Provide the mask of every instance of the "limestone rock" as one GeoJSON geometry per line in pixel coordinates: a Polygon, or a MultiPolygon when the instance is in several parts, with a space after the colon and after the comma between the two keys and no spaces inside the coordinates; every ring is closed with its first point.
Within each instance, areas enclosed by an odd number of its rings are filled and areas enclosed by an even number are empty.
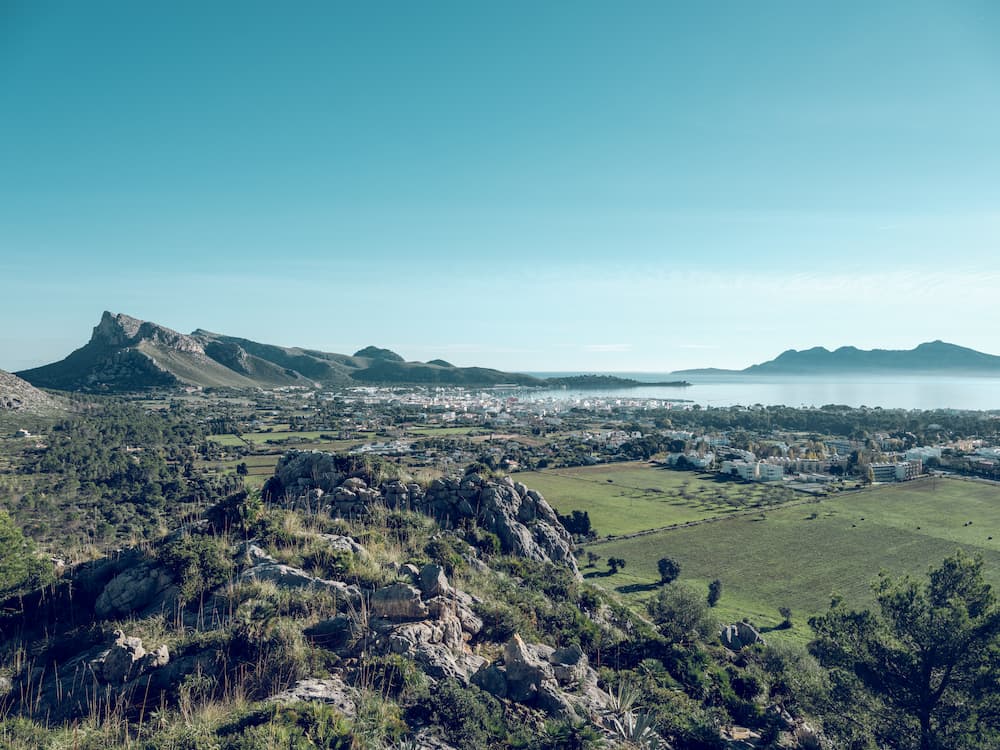
{"type": "Polygon", "coordinates": [[[103,619],[124,616],[140,610],[146,609],[167,594],[172,587],[173,582],[166,570],[150,562],[144,562],[117,575],[106,585],[96,601],[94,608],[96,616],[103,619]]]}
{"type": "Polygon", "coordinates": [[[350,537],[342,535],[326,534],[319,534],[318,537],[328,544],[332,549],[350,553],[360,558],[367,558],[368,554],[367,550],[355,540],[350,537]]]}
{"type": "Polygon", "coordinates": [[[332,706],[342,712],[345,716],[352,717],[356,715],[356,706],[353,689],[347,686],[340,678],[334,677],[323,679],[311,678],[300,680],[290,688],[273,696],[270,700],[281,703],[292,703],[300,701],[310,701],[321,702],[332,706]]]}
{"type": "Polygon", "coordinates": [[[419,573],[419,585],[422,593],[428,597],[433,597],[448,594],[451,590],[447,577],[443,569],[438,565],[430,563],[422,568],[419,573]]]}
{"type": "Polygon", "coordinates": [[[531,700],[536,694],[541,683],[547,676],[546,665],[527,645],[519,635],[515,634],[504,648],[504,663],[507,674],[508,695],[513,701],[524,702],[531,700]]]}
{"type": "Polygon", "coordinates": [[[765,640],[758,631],[749,624],[745,622],[740,622],[723,627],[720,636],[723,645],[732,650],[737,651],[748,646],[758,643],[765,644],[765,640]]]}
{"type": "Polygon", "coordinates": [[[415,620],[425,619],[428,615],[428,608],[421,600],[420,591],[414,587],[403,583],[395,583],[380,589],[373,594],[371,601],[372,612],[377,617],[392,621],[415,620]]]}
{"type": "Polygon", "coordinates": [[[350,585],[342,582],[316,578],[300,569],[278,563],[263,563],[244,570],[237,580],[242,583],[256,580],[269,581],[274,583],[281,588],[289,589],[312,588],[329,591],[336,594],[356,607],[361,601],[361,590],[355,585],[350,585]]]}
{"type": "Polygon", "coordinates": [[[169,655],[166,645],[161,646],[152,653],[147,653],[140,638],[126,636],[123,631],[117,630],[115,643],[93,665],[102,680],[113,685],[121,685],[147,671],[165,666],[169,663],[169,655]]]}

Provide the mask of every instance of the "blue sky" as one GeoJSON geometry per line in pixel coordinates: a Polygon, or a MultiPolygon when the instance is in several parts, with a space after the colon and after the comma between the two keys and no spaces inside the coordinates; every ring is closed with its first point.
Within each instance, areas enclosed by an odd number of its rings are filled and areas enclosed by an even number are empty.
{"type": "Polygon", "coordinates": [[[89,3],[0,0],[0,368],[15,370],[58,359],[84,342],[105,308],[187,331],[199,327],[274,343],[349,352],[368,344],[392,347],[411,360],[433,358],[512,369],[660,371],[693,366],[740,367],[813,345],[906,348],[936,337],[995,353],[1000,240],[1000,7],[993,2],[417,3],[89,3]]]}

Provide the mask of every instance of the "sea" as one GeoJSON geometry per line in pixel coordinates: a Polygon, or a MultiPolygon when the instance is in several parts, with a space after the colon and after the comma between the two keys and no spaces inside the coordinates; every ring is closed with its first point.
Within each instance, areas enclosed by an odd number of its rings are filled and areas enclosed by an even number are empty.
{"type": "Polygon", "coordinates": [[[597,398],[618,399],[653,399],[681,404],[694,403],[704,406],[763,406],[817,407],[830,404],[924,410],[946,409],[986,411],[1000,411],[1000,377],[905,375],[806,376],[764,376],[719,374],[678,376],[667,373],[640,373],[548,372],[530,374],[540,377],[556,377],[587,374],[608,374],[644,382],[663,382],[686,380],[692,384],[687,387],[642,386],[618,389],[546,389],[525,391],[520,398],[585,400],[597,398]]]}

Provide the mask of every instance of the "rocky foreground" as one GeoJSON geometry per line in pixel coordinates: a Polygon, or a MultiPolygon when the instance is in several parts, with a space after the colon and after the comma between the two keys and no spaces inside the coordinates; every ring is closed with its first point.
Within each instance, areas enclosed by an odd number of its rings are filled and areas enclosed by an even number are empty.
{"type": "MultiPolygon", "coordinates": [[[[111,726],[150,743],[136,747],[259,748],[276,746],[277,731],[290,732],[287,747],[399,747],[471,750],[498,747],[664,747],[703,728],[665,730],[629,699],[629,683],[616,670],[645,668],[679,692],[663,694],[730,747],[759,747],[760,732],[726,725],[704,712],[662,665],[683,669],[687,651],[657,635],[651,624],[582,582],[567,531],[541,495],[516,482],[474,474],[436,480],[426,486],[379,476],[349,458],[317,453],[291,453],[283,459],[262,498],[241,492],[162,540],[72,568],[51,586],[5,603],[0,627],[6,650],[22,654],[0,681],[5,711],[44,727],[90,727],[94,737],[108,737],[111,726]],[[325,744],[294,744],[295,731],[312,738],[324,726],[325,744]],[[161,726],[148,722],[154,711],[161,726]]],[[[754,708],[787,747],[819,747],[816,734],[781,705],[754,708]]],[[[750,626],[734,625],[723,632],[725,659],[736,665],[763,642],[750,626]]]]}

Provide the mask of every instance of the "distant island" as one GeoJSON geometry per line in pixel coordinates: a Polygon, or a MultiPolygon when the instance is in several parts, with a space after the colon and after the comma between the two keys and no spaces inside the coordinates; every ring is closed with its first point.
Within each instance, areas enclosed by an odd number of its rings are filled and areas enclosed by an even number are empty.
{"type": "Polygon", "coordinates": [[[774,359],[739,370],[730,370],[711,368],[674,371],[672,375],[695,376],[739,375],[876,375],[895,374],[924,375],[946,374],[955,375],[1000,375],[1000,357],[938,340],[921,344],[910,350],[890,350],[882,349],[864,350],[851,346],[841,347],[831,351],[823,347],[815,347],[805,350],[787,350],[774,359]]]}
{"type": "Polygon", "coordinates": [[[684,380],[661,382],[649,382],[609,375],[580,375],[546,378],[544,382],[546,386],[564,387],[572,389],[605,389],[643,387],[687,387],[692,384],[684,380]]]}

